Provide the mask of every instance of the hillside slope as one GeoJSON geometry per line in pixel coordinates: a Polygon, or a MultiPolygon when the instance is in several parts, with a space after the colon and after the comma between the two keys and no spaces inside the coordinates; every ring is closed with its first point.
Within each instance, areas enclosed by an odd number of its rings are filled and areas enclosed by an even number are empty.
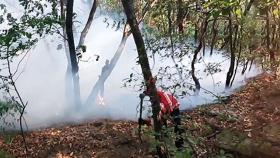
{"type": "MultiPolygon", "coordinates": [[[[217,155],[228,157],[262,157],[260,158],[268,157],[275,158],[280,156],[280,81],[268,74],[262,74],[248,81],[248,84],[231,96],[227,104],[216,104],[207,106],[203,106],[183,113],[183,124],[186,129],[186,136],[189,140],[186,146],[190,143],[195,152],[193,154],[199,157],[217,157],[217,155]]],[[[77,125],[72,125],[46,129],[30,132],[26,134],[29,151],[28,157],[44,158],[49,157],[63,158],[70,157],[84,158],[93,157],[153,157],[152,147],[147,139],[141,144],[137,134],[137,123],[129,121],[121,121],[99,120],[77,125]]],[[[24,149],[19,134],[7,141],[7,136],[0,136],[0,149],[17,157],[24,157],[24,149]]]]}

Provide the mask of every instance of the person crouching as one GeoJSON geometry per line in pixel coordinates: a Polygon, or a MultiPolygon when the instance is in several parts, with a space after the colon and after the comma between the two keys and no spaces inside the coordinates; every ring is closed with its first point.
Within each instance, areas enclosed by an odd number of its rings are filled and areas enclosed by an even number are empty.
{"type": "MultiPolygon", "coordinates": [[[[182,148],[184,143],[182,135],[183,131],[184,130],[180,128],[181,122],[180,112],[179,107],[180,105],[176,98],[172,95],[162,91],[157,91],[157,95],[159,99],[160,105],[160,111],[158,117],[162,125],[168,126],[167,125],[167,119],[170,118],[171,118],[171,122],[173,122],[174,126],[174,131],[176,135],[175,146],[179,149],[181,149],[182,148]]],[[[149,126],[151,125],[151,119],[139,119],[139,123],[141,124],[145,124],[149,126]]],[[[143,94],[148,95],[147,91],[144,91],[143,94]]]]}

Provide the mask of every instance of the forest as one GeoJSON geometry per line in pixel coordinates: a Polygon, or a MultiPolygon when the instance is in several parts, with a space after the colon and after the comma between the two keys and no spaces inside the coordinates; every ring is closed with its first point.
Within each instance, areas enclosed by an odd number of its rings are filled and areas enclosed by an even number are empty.
{"type": "Polygon", "coordinates": [[[68,0],[0,0],[0,158],[99,158],[113,157],[120,158],[132,157],[139,158],[255,158],[280,158],[280,0],[68,0]]]}

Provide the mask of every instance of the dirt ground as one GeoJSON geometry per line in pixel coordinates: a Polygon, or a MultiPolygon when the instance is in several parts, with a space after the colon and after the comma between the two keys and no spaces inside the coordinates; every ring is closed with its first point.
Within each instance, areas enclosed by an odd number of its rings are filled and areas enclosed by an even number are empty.
{"type": "MultiPolygon", "coordinates": [[[[186,130],[186,147],[192,148],[194,157],[242,157],[263,158],[267,157],[276,158],[280,157],[280,81],[268,74],[262,74],[253,79],[249,80],[247,85],[230,97],[227,103],[204,106],[183,113],[183,126],[186,130]]],[[[140,143],[137,133],[137,122],[121,121],[99,120],[77,125],[65,126],[40,130],[26,133],[26,137],[30,154],[26,157],[47,158],[63,158],[74,157],[79,158],[102,157],[113,157],[117,158],[136,157],[142,158],[153,157],[152,146],[150,142],[146,140],[140,143]]],[[[0,138],[0,150],[7,152],[16,157],[25,157],[21,136],[17,135],[8,141],[3,134],[0,138]]]]}
{"type": "MultiPolygon", "coordinates": [[[[54,157],[58,158],[77,157],[114,157],[118,158],[126,157],[130,155],[134,157],[146,157],[149,147],[145,142],[141,144],[138,140],[138,135],[134,134],[133,130],[137,128],[137,123],[133,122],[123,121],[117,121],[102,120],[98,121],[95,121],[91,123],[87,123],[79,125],[74,125],[58,128],[53,128],[37,131],[31,132],[26,135],[29,151],[28,157],[45,158],[50,158],[54,157]]],[[[9,144],[3,143],[3,137],[0,141],[1,149],[4,149],[16,157],[24,157],[24,148],[22,147],[21,136],[16,136],[13,141],[9,144]]]]}
{"type": "Polygon", "coordinates": [[[209,153],[213,153],[217,154],[221,149],[232,154],[231,156],[238,157],[250,157],[255,158],[259,157],[262,158],[267,157],[271,158],[273,157],[277,158],[280,157],[280,81],[269,74],[262,74],[248,81],[247,85],[242,88],[228,99],[228,103],[224,104],[218,104],[201,107],[185,114],[190,116],[191,120],[185,122],[186,126],[191,132],[190,136],[195,137],[202,137],[201,143],[197,145],[199,150],[206,151],[200,153],[200,157],[214,157],[209,153]]]}

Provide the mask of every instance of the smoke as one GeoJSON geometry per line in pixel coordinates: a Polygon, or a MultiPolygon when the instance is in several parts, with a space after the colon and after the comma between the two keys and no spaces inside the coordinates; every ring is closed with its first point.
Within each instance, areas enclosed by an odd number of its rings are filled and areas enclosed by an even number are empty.
{"type": "MultiPolygon", "coordinates": [[[[59,44],[63,45],[63,39],[57,35],[48,36],[39,42],[34,49],[31,50],[20,66],[19,72],[22,72],[16,83],[25,102],[28,102],[25,118],[30,129],[45,127],[58,123],[67,122],[77,122],[85,120],[104,118],[115,119],[123,119],[136,120],[136,108],[139,103],[138,93],[134,90],[129,88],[122,88],[123,79],[129,76],[132,67],[137,67],[136,71],[141,72],[139,66],[136,66],[136,62],[137,54],[135,45],[132,37],[129,38],[126,44],[125,49],[114,70],[105,83],[105,106],[101,106],[97,104],[88,105],[84,105],[80,108],[73,107],[67,103],[70,98],[66,98],[65,88],[65,76],[67,65],[67,61],[64,48],[58,50],[59,44]]],[[[79,63],[80,68],[79,72],[82,104],[86,100],[92,88],[98,79],[106,60],[112,58],[121,40],[122,32],[111,28],[107,28],[103,16],[98,16],[94,21],[85,41],[87,48],[87,52],[83,55],[83,59],[88,61],[79,63]],[[100,55],[100,59],[96,61],[96,55],[100,55]]],[[[214,92],[219,94],[226,93],[224,90],[224,84],[229,63],[229,60],[221,64],[222,71],[213,75],[215,82],[221,82],[222,87],[213,86],[212,76],[206,76],[202,70],[206,66],[201,63],[196,65],[196,69],[201,70],[197,76],[200,77],[201,86],[214,92]]],[[[213,96],[202,92],[200,96],[189,96],[180,100],[183,109],[193,107],[199,104],[208,103],[214,100],[213,96]]],[[[85,6],[89,5],[82,0],[78,0],[74,2],[78,20],[84,25],[90,8],[85,6]]],[[[221,62],[226,58],[219,54],[214,54],[212,57],[208,56],[204,58],[205,62],[221,62]]],[[[236,88],[244,84],[244,77],[237,72],[235,83],[233,88],[236,88]]],[[[250,77],[259,73],[258,69],[254,67],[246,77],[250,77]]],[[[76,36],[78,36],[81,30],[83,25],[76,25],[76,36]]],[[[13,64],[14,69],[16,67],[19,57],[13,64]]],[[[189,63],[191,59],[187,59],[182,62],[189,63]]],[[[157,61],[155,65],[161,65],[161,61],[157,61]]],[[[172,62],[166,61],[164,63],[173,65],[172,62]]],[[[76,38],[76,45],[78,39],[76,38]]]]}

